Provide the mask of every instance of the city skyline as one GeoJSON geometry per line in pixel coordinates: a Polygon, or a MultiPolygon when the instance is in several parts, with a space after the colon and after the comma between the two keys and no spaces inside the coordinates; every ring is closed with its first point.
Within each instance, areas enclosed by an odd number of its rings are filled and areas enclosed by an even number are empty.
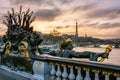
{"type": "Polygon", "coordinates": [[[119,6],[120,1],[118,0],[0,0],[1,1],[0,6],[0,35],[4,35],[7,29],[7,25],[6,27],[2,22],[5,18],[2,16],[5,16],[7,12],[7,11],[11,11],[12,6],[14,9],[15,7],[15,11],[18,11],[20,6],[22,5],[23,9],[23,11],[29,8],[34,12],[34,14],[36,17],[35,21],[30,25],[33,26],[35,31],[39,31],[43,33],[43,34],[47,34],[54,29],[56,29],[63,34],[75,34],[76,20],[78,23],[78,35],[80,36],[84,36],[85,34],[89,34],[87,35],[90,36],[97,38],[105,39],[116,38],[120,38],[120,33],[119,35],[120,29],[120,4],[119,6]]]}

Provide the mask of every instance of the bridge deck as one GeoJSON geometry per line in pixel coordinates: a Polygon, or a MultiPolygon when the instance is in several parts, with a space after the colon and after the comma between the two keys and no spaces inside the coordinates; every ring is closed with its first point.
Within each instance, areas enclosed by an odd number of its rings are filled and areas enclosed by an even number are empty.
{"type": "Polygon", "coordinates": [[[11,72],[4,70],[0,68],[0,80],[31,80],[29,79],[24,77],[11,72]]]}

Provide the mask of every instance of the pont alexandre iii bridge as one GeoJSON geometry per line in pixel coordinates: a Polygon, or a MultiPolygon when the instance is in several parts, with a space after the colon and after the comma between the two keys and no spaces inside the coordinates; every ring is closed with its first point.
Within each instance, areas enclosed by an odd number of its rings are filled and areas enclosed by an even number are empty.
{"type": "Polygon", "coordinates": [[[72,41],[70,38],[63,40],[60,44],[60,48],[59,50],[55,50],[43,49],[38,47],[43,40],[40,33],[33,31],[33,27],[30,26],[31,22],[35,21],[34,20],[33,13],[30,9],[22,12],[22,7],[20,7],[20,11],[15,13],[14,9],[12,7],[12,12],[7,11],[9,12],[8,13],[5,18],[6,18],[6,22],[5,20],[4,22],[8,28],[6,35],[4,35],[3,39],[4,43],[4,47],[1,49],[0,54],[0,80],[120,80],[120,66],[118,65],[108,64],[102,63],[105,59],[109,57],[109,53],[110,53],[112,49],[111,45],[109,45],[105,48],[105,52],[101,53],[90,52],[88,51],[80,52],[76,52],[72,50],[73,48],[72,41]],[[86,61],[76,60],[72,59],[72,57],[81,58],[86,58],[90,60],[91,61],[86,61]]]}
{"type": "Polygon", "coordinates": [[[82,61],[74,60],[70,58],[66,58],[56,57],[45,55],[41,55],[37,56],[30,53],[31,59],[22,56],[9,55],[9,59],[10,58],[12,59],[8,61],[12,63],[6,65],[2,64],[1,67],[0,72],[0,76],[3,76],[0,79],[4,76],[2,75],[6,76],[2,80],[36,80],[120,80],[120,66],[108,64],[103,63],[99,62],[91,61],[82,61]],[[30,60],[30,59],[34,62],[32,64],[30,60]],[[20,62],[21,60],[21,64],[20,62]],[[24,63],[26,64],[23,64],[24,63]],[[28,69],[29,68],[31,69],[28,69]],[[7,78],[8,77],[10,78],[7,78]]]}

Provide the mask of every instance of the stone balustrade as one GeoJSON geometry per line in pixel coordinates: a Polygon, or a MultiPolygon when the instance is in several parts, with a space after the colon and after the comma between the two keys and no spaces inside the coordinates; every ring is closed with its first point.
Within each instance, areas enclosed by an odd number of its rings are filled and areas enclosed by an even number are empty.
{"type": "MultiPolygon", "coordinates": [[[[45,68],[44,67],[45,71],[47,69],[47,74],[46,74],[47,76],[43,76],[46,78],[44,79],[37,79],[40,80],[120,80],[120,66],[116,65],[107,64],[98,62],[91,61],[85,62],[87,61],[80,61],[67,58],[56,57],[42,56],[33,56],[32,58],[37,60],[37,62],[41,62],[41,67],[43,63],[47,63],[48,64],[43,66],[49,66],[45,68]],[[49,76],[47,75],[48,73],[49,74],[49,76]],[[49,67],[49,71],[48,69],[49,67]]],[[[40,68],[39,66],[39,70],[43,70],[43,68],[40,68]]],[[[38,77],[40,75],[40,76],[44,74],[39,74],[38,73],[38,77]]]]}
{"type": "Polygon", "coordinates": [[[103,68],[103,70],[99,68],[94,68],[94,66],[92,67],[84,67],[84,64],[83,66],[79,65],[81,66],[78,65],[66,64],[50,62],[50,64],[52,67],[52,69],[50,71],[50,79],[53,80],[120,80],[120,74],[117,72],[110,71],[106,69],[104,70],[103,68]]]}
{"type": "Polygon", "coordinates": [[[30,57],[34,60],[33,65],[33,74],[31,75],[34,75],[30,77],[31,79],[32,80],[120,80],[120,67],[119,65],[115,65],[98,62],[92,61],[85,61],[75,60],[70,58],[54,57],[55,56],[41,55],[40,56],[32,55],[31,53],[30,57]]]}

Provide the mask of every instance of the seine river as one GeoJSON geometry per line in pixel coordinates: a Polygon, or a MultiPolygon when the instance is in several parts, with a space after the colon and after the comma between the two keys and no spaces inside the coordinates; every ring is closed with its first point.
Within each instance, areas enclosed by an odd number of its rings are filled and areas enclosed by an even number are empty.
{"type": "MultiPolygon", "coordinates": [[[[111,64],[120,65],[120,48],[113,48],[109,55],[109,59],[105,59],[104,63],[106,63],[109,64],[107,63],[111,64]]],[[[95,47],[97,48],[89,47],[77,47],[73,49],[78,52],[87,51],[100,52],[104,52],[105,48],[105,46],[103,46],[99,48],[95,47]]],[[[83,59],[81,60],[85,60],[87,59],[83,59]]]]}

